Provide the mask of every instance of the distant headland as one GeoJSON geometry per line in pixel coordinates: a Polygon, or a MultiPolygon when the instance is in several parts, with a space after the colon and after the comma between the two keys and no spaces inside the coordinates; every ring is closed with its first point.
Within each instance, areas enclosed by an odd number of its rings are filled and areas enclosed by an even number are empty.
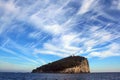
{"type": "Polygon", "coordinates": [[[32,69],[32,73],[90,73],[89,64],[87,58],[80,56],[70,56],[65,58],[64,58],[54,62],[46,64],[47,65],[43,65],[33,70],[32,69]]]}

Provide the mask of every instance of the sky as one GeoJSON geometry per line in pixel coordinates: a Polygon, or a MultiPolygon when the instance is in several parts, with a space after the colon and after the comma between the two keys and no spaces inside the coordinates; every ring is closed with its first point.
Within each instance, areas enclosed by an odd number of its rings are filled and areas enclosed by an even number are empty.
{"type": "Polygon", "coordinates": [[[120,0],[0,0],[0,72],[30,72],[35,68],[48,63],[67,57],[71,55],[83,56],[87,58],[89,60],[89,64],[91,72],[120,72],[120,0]]]}

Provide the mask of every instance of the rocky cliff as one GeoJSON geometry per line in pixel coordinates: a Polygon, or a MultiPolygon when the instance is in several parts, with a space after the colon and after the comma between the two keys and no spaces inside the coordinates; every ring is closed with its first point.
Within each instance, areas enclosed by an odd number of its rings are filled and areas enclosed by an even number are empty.
{"type": "Polygon", "coordinates": [[[67,57],[57,61],[44,65],[33,70],[32,73],[89,73],[90,72],[89,65],[87,58],[79,56],[69,56],[71,57],[67,57]]]}

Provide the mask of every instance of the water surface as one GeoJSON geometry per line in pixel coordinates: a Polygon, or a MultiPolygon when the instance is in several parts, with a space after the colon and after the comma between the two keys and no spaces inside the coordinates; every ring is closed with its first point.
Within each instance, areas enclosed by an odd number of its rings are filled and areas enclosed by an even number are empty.
{"type": "Polygon", "coordinates": [[[33,73],[0,73],[0,80],[120,80],[120,73],[96,73],[82,74],[45,74],[41,73],[43,74],[33,73]]]}

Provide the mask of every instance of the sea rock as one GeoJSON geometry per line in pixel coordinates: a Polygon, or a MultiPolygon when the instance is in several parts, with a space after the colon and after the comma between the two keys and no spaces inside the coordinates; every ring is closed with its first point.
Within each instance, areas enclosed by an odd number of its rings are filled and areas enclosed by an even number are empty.
{"type": "Polygon", "coordinates": [[[33,70],[32,73],[89,73],[90,72],[89,65],[87,58],[80,56],[70,56],[65,58],[64,58],[54,62],[41,66],[33,70]]]}

